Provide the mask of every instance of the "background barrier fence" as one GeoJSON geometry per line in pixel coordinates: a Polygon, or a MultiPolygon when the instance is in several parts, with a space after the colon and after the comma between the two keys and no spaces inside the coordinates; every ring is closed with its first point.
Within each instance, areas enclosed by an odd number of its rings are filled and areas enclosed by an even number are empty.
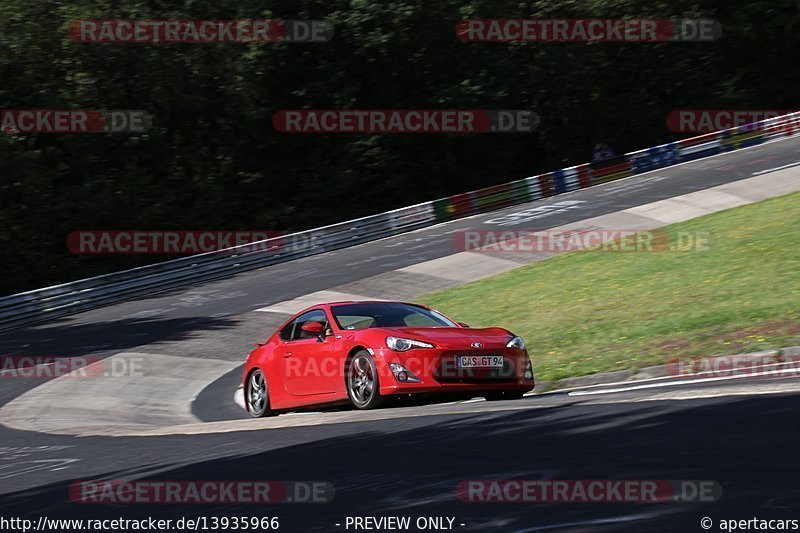
{"type": "Polygon", "coordinates": [[[775,138],[795,136],[800,133],[800,111],[720,131],[636,151],[606,160],[583,164],[362,218],[213,252],[195,255],[22,293],[0,298],[0,330],[66,315],[141,296],[316,254],[360,244],[442,222],[519,204],[705,157],[757,145],[775,138]]]}

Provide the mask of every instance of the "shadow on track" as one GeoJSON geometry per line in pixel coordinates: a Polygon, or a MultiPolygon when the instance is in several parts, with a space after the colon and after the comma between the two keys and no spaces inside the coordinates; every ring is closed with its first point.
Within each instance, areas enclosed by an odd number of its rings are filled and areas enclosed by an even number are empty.
{"type": "Polygon", "coordinates": [[[82,323],[75,323],[65,319],[56,320],[46,326],[26,328],[7,332],[0,334],[0,355],[30,355],[69,356],[95,354],[105,352],[118,352],[164,340],[177,341],[188,338],[193,331],[212,331],[230,328],[236,326],[236,321],[229,318],[191,317],[190,318],[140,319],[122,319],[104,322],[82,323]]]}
{"type": "MultiPolygon", "coordinates": [[[[797,480],[800,475],[794,444],[800,436],[800,427],[793,422],[800,405],[800,395],[772,395],[755,397],[637,403],[580,404],[519,411],[447,416],[434,416],[254,432],[147,439],[91,439],[95,446],[114,446],[126,456],[139,454],[140,464],[159,461],[179,465],[148,476],[152,480],[316,480],[332,482],[337,492],[332,504],[256,506],[252,505],[74,505],[67,500],[67,482],[0,496],[0,515],[111,518],[206,516],[279,516],[284,531],[344,531],[334,526],[349,516],[384,515],[455,516],[460,531],[699,531],[700,518],[788,518],[800,508],[797,480]],[[722,485],[722,499],[714,503],[607,504],[464,503],[455,498],[455,486],[463,479],[553,479],[716,480],[722,485]],[[240,454],[184,464],[188,450],[211,449],[235,443],[240,454]]],[[[120,470],[124,465],[109,464],[107,471],[120,470]]]]}

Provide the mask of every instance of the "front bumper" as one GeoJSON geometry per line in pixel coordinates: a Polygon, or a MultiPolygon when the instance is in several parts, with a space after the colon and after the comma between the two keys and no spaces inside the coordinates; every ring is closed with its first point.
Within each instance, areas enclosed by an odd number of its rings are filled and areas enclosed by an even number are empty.
{"type": "Polygon", "coordinates": [[[379,366],[381,395],[396,395],[400,394],[493,391],[528,391],[533,389],[535,385],[531,367],[530,380],[525,377],[526,366],[530,361],[527,351],[514,348],[486,349],[481,352],[471,352],[467,350],[418,349],[398,353],[387,348],[374,353],[376,362],[379,366]],[[502,355],[504,360],[503,368],[458,368],[457,357],[463,355],[502,355]],[[397,367],[392,368],[392,363],[399,364],[408,371],[406,379],[401,381],[398,377],[397,367]]]}

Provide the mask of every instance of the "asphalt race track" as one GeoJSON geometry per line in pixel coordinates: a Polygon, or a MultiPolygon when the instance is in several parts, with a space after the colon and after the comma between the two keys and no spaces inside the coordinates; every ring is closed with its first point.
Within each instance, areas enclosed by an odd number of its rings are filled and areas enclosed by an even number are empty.
{"type": "MultiPolygon", "coordinates": [[[[463,531],[535,531],[551,527],[566,531],[641,531],[694,531],[704,515],[714,519],[759,516],[790,518],[800,505],[796,481],[800,472],[794,447],[799,431],[791,421],[800,406],[796,393],[745,397],[732,396],[713,399],[627,403],[625,394],[603,399],[622,403],[601,403],[563,395],[522,399],[518,410],[446,415],[284,429],[279,431],[150,438],[91,438],[67,439],[36,435],[35,446],[72,446],[4,461],[4,494],[0,508],[2,516],[41,516],[109,518],[147,516],[251,515],[281,517],[283,531],[336,531],[347,515],[455,516],[463,531]],[[64,502],[70,478],[145,476],[150,479],[297,479],[330,481],[337,490],[331,504],[268,506],[123,506],[71,505],[64,502]],[[459,481],[484,478],[563,479],[709,479],[718,481],[724,490],[721,501],[714,503],[536,505],[528,503],[480,504],[458,502],[453,495],[459,481]],[[59,465],[72,459],[67,470],[33,469],[47,460],[59,465]]],[[[31,435],[4,435],[4,446],[31,446],[31,435]]]]}
{"type": "MultiPolygon", "coordinates": [[[[347,516],[455,517],[453,530],[470,531],[701,531],[700,518],[723,519],[800,518],[800,466],[795,449],[800,435],[795,419],[800,405],[800,379],[753,379],[675,384],[616,392],[598,389],[531,396],[516,402],[469,402],[403,406],[366,414],[340,410],[282,415],[264,422],[247,419],[230,397],[241,372],[236,367],[201,392],[191,408],[200,428],[191,434],[105,437],[43,434],[0,427],[0,517],[105,518],[228,516],[279,516],[281,531],[344,531],[347,516]],[[167,480],[282,480],[327,481],[335,487],[335,498],[328,504],[222,505],[97,505],[72,503],[67,495],[70,482],[103,478],[167,480]],[[602,504],[466,503],[455,497],[459,481],[487,479],[716,480],[723,494],[717,502],[674,502],[651,504],[602,504]],[[232,420],[241,421],[206,432],[201,428],[232,420]]],[[[800,163],[800,139],[787,139],[642,175],[346,249],[111,306],[0,335],[0,355],[89,355],[102,358],[124,351],[241,362],[253,343],[265,338],[286,315],[255,311],[270,305],[453,254],[452,233],[460,229],[479,228],[505,214],[568,200],[586,202],[537,219],[522,221],[503,228],[546,229],[751,177],[770,170],[800,163]]],[[[42,380],[0,379],[0,407],[40,384],[42,380]]]]}

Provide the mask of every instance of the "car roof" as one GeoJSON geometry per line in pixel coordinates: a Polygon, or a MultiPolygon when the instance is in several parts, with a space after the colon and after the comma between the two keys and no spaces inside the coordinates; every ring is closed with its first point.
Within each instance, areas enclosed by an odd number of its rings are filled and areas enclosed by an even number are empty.
{"type": "Polygon", "coordinates": [[[298,315],[317,308],[328,308],[339,305],[364,304],[392,304],[411,305],[426,308],[426,306],[410,302],[385,300],[346,300],[344,301],[325,302],[310,306],[297,313],[298,315]]]}

